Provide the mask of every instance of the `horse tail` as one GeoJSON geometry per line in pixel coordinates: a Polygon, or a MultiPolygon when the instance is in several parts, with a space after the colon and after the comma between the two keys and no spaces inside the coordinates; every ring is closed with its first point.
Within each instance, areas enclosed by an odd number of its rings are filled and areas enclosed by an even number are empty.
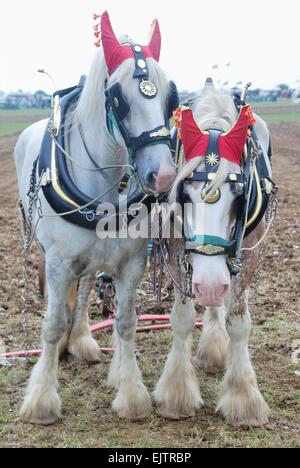
{"type": "Polygon", "coordinates": [[[69,300],[68,302],[70,311],[73,312],[74,312],[76,305],[77,301],[78,285],[78,281],[76,280],[72,283],[69,295],[69,300]]]}
{"type": "Polygon", "coordinates": [[[41,297],[46,298],[47,296],[47,291],[45,273],[45,256],[41,253],[39,257],[38,269],[39,275],[39,290],[41,297]]]}

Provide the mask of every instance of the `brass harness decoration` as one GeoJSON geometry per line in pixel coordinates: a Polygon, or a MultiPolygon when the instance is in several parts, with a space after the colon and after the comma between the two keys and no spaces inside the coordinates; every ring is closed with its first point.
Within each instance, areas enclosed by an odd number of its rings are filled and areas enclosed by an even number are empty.
{"type": "Polygon", "coordinates": [[[197,247],[196,250],[200,253],[202,253],[208,256],[211,256],[220,254],[224,252],[224,248],[219,246],[211,245],[202,245],[204,246],[197,247]]]}
{"type": "Polygon", "coordinates": [[[155,84],[148,80],[142,80],[140,84],[140,90],[143,95],[149,98],[152,98],[156,96],[157,94],[157,88],[155,85],[155,84]]]}
{"type": "Polygon", "coordinates": [[[167,128],[165,127],[157,131],[150,134],[151,139],[152,138],[165,137],[169,137],[171,134],[170,130],[167,128]]]}

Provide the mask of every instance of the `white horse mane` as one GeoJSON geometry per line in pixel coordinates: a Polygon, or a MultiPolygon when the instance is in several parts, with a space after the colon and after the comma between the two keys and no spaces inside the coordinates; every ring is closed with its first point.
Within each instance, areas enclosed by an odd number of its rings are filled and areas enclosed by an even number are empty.
{"type": "MultiPolygon", "coordinates": [[[[236,121],[237,115],[237,111],[231,95],[227,92],[223,90],[219,90],[213,87],[207,87],[197,99],[193,103],[193,112],[195,120],[202,130],[206,130],[211,128],[215,128],[227,132],[232,128],[236,121]]],[[[171,203],[175,202],[177,197],[178,185],[200,166],[203,161],[203,157],[199,156],[184,164],[175,181],[171,190],[169,199],[171,203]]],[[[210,192],[214,191],[220,187],[226,178],[228,173],[230,162],[224,159],[221,159],[216,179],[210,184],[210,192]]]]}

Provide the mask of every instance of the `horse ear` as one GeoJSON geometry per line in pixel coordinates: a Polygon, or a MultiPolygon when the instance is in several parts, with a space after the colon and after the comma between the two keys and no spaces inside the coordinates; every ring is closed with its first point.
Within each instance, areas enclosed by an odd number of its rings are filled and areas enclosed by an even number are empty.
{"type": "Polygon", "coordinates": [[[110,74],[113,72],[116,67],[116,57],[119,57],[118,63],[120,60],[120,56],[122,53],[122,46],[116,37],[111,24],[109,15],[106,10],[101,17],[101,36],[104,53],[107,66],[110,74]]]}
{"type": "Polygon", "coordinates": [[[180,129],[181,129],[181,136],[184,148],[185,158],[188,161],[196,157],[202,156],[203,157],[206,153],[208,147],[209,141],[209,133],[204,131],[199,127],[194,118],[192,110],[185,107],[181,107],[182,113],[180,129]]]}
{"type": "Polygon", "coordinates": [[[214,83],[212,78],[210,77],[209,76],[206,80],[205,84],[205,88],[208,88],[213,87],[214,89],[214,83]]]}
{"type": "Polygon", "coordinates": [[[253,121],[253,116],[251,108],[248,104],[247,106],[242,107],[240,114],[236,123],[234,126],[227,134],[221,135],[219,142],[219,148],[221,156],[222,157],[231,161],[239,165],[241,160],[249,131],[249,127],[253,121]]]}
{"type": "Polygon", "coordinates": [[[156,18],[152,24],[150,33],[149,48],[150,49],[154,59],[158,62],[159,62],[161,50],[161,33],[159,23],[157,19],[156,18]]]}

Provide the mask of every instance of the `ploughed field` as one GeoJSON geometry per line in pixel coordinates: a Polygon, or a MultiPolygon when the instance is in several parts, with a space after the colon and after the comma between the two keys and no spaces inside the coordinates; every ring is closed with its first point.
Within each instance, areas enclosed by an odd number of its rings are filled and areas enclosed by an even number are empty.
{"type": "MultiPolygon", "coordinates": [[[[118,420],[112,413],[110,406],[115,394],[105,386],[111,356],[105,355],[99,365],[91,366],[68,360],[61,361],[59,370],[60,392],[64,402],[64,419],[52,427],[44,428],[25,425],[18,419],[18,409],[29,373],[35,360],[28,367],[23,362],[15,361],[8,367],[0,366],[0,447],[245,447],[300,447],[300,363],[293,362],[292,356],[300,345],[295,342],[300,339],[299,260],[300,246],[299,203],[300,153],[300,122],[270,123],[274,152],[274,177],[280,187],[280,201],[276,224],[267,242],[264,269],[259,285],[257,305],[253,311],[253,331],[251,339],[251,353],[261,389],[272,410],[272,418],[266,428],[252,429],[235,429],[228,426],[214,411],[217,394],[217,387],[223,376],[206,376],[202,370],[197,370],[199,383],[206,405],[195,418],[179,422],[163,420],[153,412],[147,420],[136,423],[118,420]]],[[[17,206],[18,194],[12,154],[17,137],[12,130],[0,140],[0,350],[15,351],[23,348],[22,315],[22,245],[20,235],[20,225],[17,206]]],[[[141,355],[140,364],[147,387],[152,391],[162,371],[171,343],[171,332],[165,331],[138,335],[137,347],[141,355]]],[[[39,297],[37,268],[38,258],[37,250],[33,249],[30,258],[30,348],[39,347],[41,323],[46,303],[39,297]]],[[[149,285],[144,284],[139,294],[138,313],[162,312],[156,305],[149,285]]],[[[99,308],[99,300],[94,292],[89,303],[91,322],[96,323],[102,320],[99,308]]],[[[169,296],[162,306],[163,312],[171,312],[172,294],[169,280],[165,279],[165,289],[169,296]]],[[[111,345],[111,331],[96,336],[100,345],[106,347],[111,345]]],[[[16,121],[12,114],[1,117],[1,122],[8,122],[13,125],[16,121]]],[[[25,115],[21,121],[26,123],[34,120],[41,115],[25,115]]],[[[201,332],[195,330],[194,341],[195,350],[201,332]]],[[[199,321],[203,313],[199,309],[199,321]]]]}

